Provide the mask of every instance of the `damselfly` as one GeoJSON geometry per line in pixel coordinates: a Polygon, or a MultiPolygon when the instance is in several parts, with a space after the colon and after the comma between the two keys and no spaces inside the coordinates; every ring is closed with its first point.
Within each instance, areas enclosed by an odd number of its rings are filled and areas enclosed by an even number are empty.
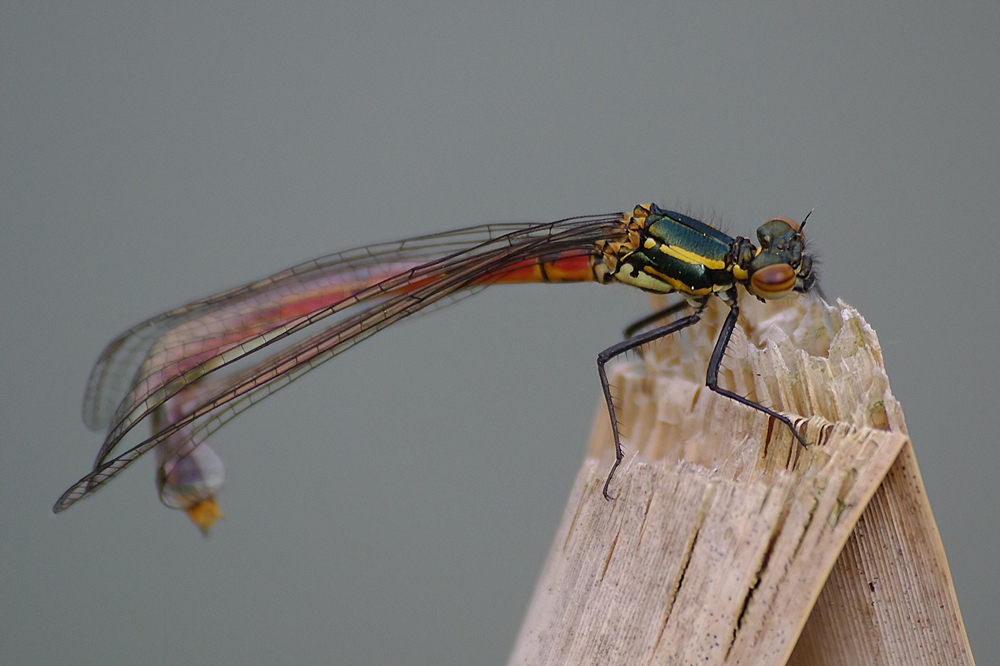
{"type": "Polygon", "coordinates": [[[612,358],[698,322],[710,297],[720,296],[730,307],[707,368],[706,383],[710,389],[784,423],[800,443],[805,444],[788,417],[719,386],[716,379],[739,313],[737,285],[762,300],[817,290],[813,261],[805,249],[804,226],[783,218],[769,220],[757,230],[759,246],[742,237],[733,238],[698,220],[651,204],[620,214],[577,217],[544,224],[494,224],[369,246],[322,257],[157,315],[122,333],[105,348],[91,373],[83,404],[84,421],[92,429],[108,429],[92,470],[58,498],[53,510],[58,513],[99,489],[147,451],[157,449],[157,484],[163,503],[186,511],[203,531],[220,515],[214,497],[223,482],[223,463],[204,440],[232,418],[315,367],[383,329],[419,311],[440,307],[493,284],[544,282],[621,282],[650,292],[682,294],[684,300],[627,328],[626,339],[600,352],[596,361],[612,427],[616,457],[604,485],[604,496],[624,455],[605,365],[612,358]],[[118,454],[127,433],[149,418],[153,435],[118,454]],[[693,313],[646,330],[688,306],[693,313]]]}

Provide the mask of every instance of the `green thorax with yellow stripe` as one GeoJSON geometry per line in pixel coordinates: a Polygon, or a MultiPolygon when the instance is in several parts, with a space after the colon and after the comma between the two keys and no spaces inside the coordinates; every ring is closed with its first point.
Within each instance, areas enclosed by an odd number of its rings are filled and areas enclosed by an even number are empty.
{"type": "Polygon", "coordinates": [[[623,222],[627,230],[624,238],[605,242],[599,246],[604,264],[604,281],[616,280],[648,291],[663,293],[678,292],[703,302],[704,297],[717,294],[729,299],[736,284],[742,284],[760,300],[781,298],[793,292],[807,292],[815,287],[812,258],[805,253],[805,241],[800,224],[784,218],[773,219],[760,226],[757,231],[760,248],[744,237],[734,238],[691,217],[651,205],[638,207],[623,222]]]}
{"type": "Polygon", "coordinates": [[[607,243],[604,248],[604,260],[612,276],[618,281],[649,291],[662,293],[679,292],[695,296],[703,296],[728,290],[746,275],[734,276],[734,267],[738,267],[740,249],[744,244],[712,227],[680,213],[660,209],[655,204],[635,207],[628,224],[627,239],[607,243]]]}

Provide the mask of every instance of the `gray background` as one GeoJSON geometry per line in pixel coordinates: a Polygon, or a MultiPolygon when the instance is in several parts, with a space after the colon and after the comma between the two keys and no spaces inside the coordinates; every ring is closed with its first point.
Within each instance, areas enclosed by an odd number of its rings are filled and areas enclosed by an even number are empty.
{"type": "Polygon", "coordinates": [[[152,461],[142,461],[98,495],[55,518],[48,509],[63,489],[87,471],[101,439],[80,422],[79,406],[89,367],[110,337],[148,315],[325,252],[486,221],[534,221],[620,210],[649,200],[725,222],[730,232],[747,234],[771,214],[799,217],[816,207],[809,234],[824,257],[824,290],[857,306],[880,334],[894,391],[904,407],[979,664],[999,663],[1000,455],[993,418],[997,411],[996,279],[1000,201],[1000,4],[822,3],[822,7],[701,3],[692,6],[520,5],[474,9],[462,3],[339,8],[316,4],[5,3],[0,12],[0,658],[3,664],[503,663],[580,461],[599,395],[594,356],[648,307],[642,293],[593,285],[503,287],[381,334],[241,417],[214,437],[230,472],[221,500],[228,516],[208,539],[155,499],[152,461]]]}

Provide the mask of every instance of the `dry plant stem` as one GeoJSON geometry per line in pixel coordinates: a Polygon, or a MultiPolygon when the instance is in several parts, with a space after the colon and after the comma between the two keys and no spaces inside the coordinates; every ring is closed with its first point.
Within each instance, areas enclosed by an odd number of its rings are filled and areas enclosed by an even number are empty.
{"type": "Polygon", "coordinates": [[[606,415],[598,411],[588,457],[579,474],[509,663],[514,664],[973,664],[941,542],[922,485],[899,405],[890,393],[875,332],[849,306],[799,298],[785,308],[742,302],[745,320],[735,334],[720,382],[782,412],[810,417],[798,426],[812,446],[804,451],[781,424],[704,389],[705,365],[723,314],[717,307],[705,315],[707,321],[612,371],[628,453],[612,485],[613,503],[604,500],[600,492],[611,461],[611,437],[606,415]]]}

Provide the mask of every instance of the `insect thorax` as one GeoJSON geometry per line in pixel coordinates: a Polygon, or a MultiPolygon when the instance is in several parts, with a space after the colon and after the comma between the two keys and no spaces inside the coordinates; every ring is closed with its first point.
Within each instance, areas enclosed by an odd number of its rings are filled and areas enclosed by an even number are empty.
{"type": "Polygon", "coordinates": [[[626,229],[625,238],[601,242],[600,247],[606,271],[604,281],[615,280],[648,291],[660,293],[680,292],[686,295],[699,297],[726,291],[732,288],[736,282],[733,271],[737,259],[735,252],[736,241],[719,232],[714,235],[708,235],[686,223],[686,217],[651,206],[636,206],[631,215],[623,214],[622,222],[626,229]]]}

